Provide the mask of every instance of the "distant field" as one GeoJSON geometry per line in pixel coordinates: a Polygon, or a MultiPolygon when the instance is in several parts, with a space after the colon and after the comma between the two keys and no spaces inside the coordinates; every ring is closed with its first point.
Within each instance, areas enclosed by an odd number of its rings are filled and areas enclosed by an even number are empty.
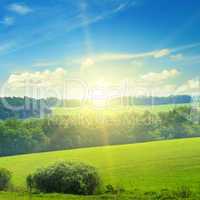
{"type": "Polygon", "coordinates": [[[170,104],[162,105],[144,106],[116,106],[104,108],[102,107],[92,107],[94,108],[88,107],[84,107],[70,108],[60,107],[56,107],[52,109],[54,115],[74,115],[86,113],[100,113],[109,114],[115,112],[115,113],[132,112],[130,111],[139,112],[150,111],[155,113],[162,112],[167,112],[177,107],[187,106],[191,105],[189,103],[187,104],[170,104]]]}
{"type": "Polygon", "coordinates": [[[104,185],[111,184],[122,187],[128,190],[133,190],[135,187],[145,191],[152,190],[159,190],[165,188],[172,188],[179,187],[183,185],[186,185],[195,189],[199,188],[200,184],[200,138],[194,138],[192,139],[184,139],[136,144],[113,146],[90,148],[43,153],[42,153],[0,158],[0,166],[11,170],[13,174],[13,181],[14,185],[20,188],[25,188],[25,180],[27,175],[39,168],[50,164],[60,160],[77,161],[81,161],[97,167],[102,178],[104,185]]]}

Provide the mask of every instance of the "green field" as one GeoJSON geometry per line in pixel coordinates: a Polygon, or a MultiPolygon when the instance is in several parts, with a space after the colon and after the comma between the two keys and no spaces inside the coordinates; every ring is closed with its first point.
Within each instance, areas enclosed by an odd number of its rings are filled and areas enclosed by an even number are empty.
{"type": "Polygon", "coordinates": [[[167,112],[174,109],[175,108],[179,107],[188,106],[192,104],[167,104],[165,105],[161,105],[143,106],[115,106],[103,108],[104,107],[84,107],[70,108],[60,107],[56,107],[52,109],[53,113],[53,115],[67,115],[71,116],[79,114],[90,114],[90,115],[95,113],[96,114],[100,113],[102,114],[109,115],[113,113],[117,113],[132,112],[132,111],[141,113],[139,112],[149,111],[154,113],[163,112],[167,112]]]}
{"type": "MultiPolygon", "coordinates": [[[[124,194],[118,195],[105,195],[87,196],[68,195],[58,194],[41,194],[33,195],[30,199],[30,196],[26,193],[16,193],[0,192],[0,200],[51,200],[49,199],[54,200],[134,200],[133,198],[133,194],[131,195],[124,194]]],[[[141,200],[147,200],[142,198],[141,200]]],[[[139,200],[141,199],[136,199],[139,200]]]]}
{"type": "Polygon", "coordinates": [[[57,161],[63,160],[74,161],[80,161],[96,166],[103,180],[103,185],[111,184],[125,188],[127,190],[132,190],[136,188],[146,191],[151,190],[159,190],[165,188],[172,188],[186,185],[194,189],[198,189],[200,185],[200,138],[195,138],[193,139],[184,139],[136,144],[113,146],[91,148],[71,150],[53,152],[33,154],[9,157],[4,157],[0,158],[0,166],[11,170],[13,174],[13,185],[20,188],[25,188],[25,180],[27,175],[40,167],[46,166],[57,161]]]}

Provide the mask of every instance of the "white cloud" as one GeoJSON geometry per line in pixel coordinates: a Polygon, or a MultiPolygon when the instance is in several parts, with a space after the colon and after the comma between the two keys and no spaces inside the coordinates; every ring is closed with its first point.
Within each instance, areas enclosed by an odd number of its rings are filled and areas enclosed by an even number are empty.
{"type": "Polygon", "coordinates": [[[25,4],[13,3],[14,4],[10,4],[8,7],[9,10],[18,14],[22,15],[26,15],[31,12],[32,12],[32,9],[26,5],[25,4]]]}
{"type": "Polygon", "coordinates": [[[41,71],[33,72],[26,72],[14,74],[11,74],[8,79],[4,85],[2,94],[0,95],[3,96],[15,95],[18,96],[29,96],[39,98],[43,97],[47,97],[49,91],[53,91],[55,96],[56,94],[60,95],[64,85],[67,72],[67,71],[62,68],[58,68],[53,71],[46,70],[46,71],[39,72],[41,71]]]}
{"type": "Polygon", "coordinates": [[[1,22],[0,20],[0,24],[2,24],[8,26],[12,26],[14,24],[15,20],[14,18],[9,16],[5,16],[1,22]]]}
{"type": "Polygon", "coordinates": [[[114,12],[116,12],[116,13],[124,10],[130,7],[133,7],[137,5],[137,2],[134,0],[125,0],[124,2],[120,4],[115,8],[114,12]]]}
{"type": "Polygon", "coordinates": [[[143,53],[133,54],[103,54],[97,57],[98,58],[104,60],[130,60],[134,59],[141,58],[149,57],[158,58],[166,56],[170,54],[170,50],[168,49],[162,49],[160,50],[152,51],[143,53]]]}
{"type": "Polygon", "coordinates": [[[180,54],[171,55],[170,58],[172,61],[178,61],[183,59],[183,55],[179,53],[180,54]]]}
{"type": "Polygon", "coordinates": [[[172,52],[168,49],[163,49],[156,51],[152,52],[152,56],[155,58],[159,58],[162,57],[167,56],[172,52]]]}
{"type": "Polygon", "coordinates": [[[125,8],[129,5],[128,4],[126,1],[125,3],[121,3],[114,11],[115,12],[119,12],[125,9],[127,9],[125,8]]]}
{"type": "Polygon", "coordinates": [[[197,79],[193,79],[189,80],[185,83],[179,87],[178,87],[177,91],[178,93],[191,94],[198,94],[199,96],[200,92],[200,81],[197,77],[197,79]]]}
{"type": "Polygon", "coordinates": [[[169,79],[172,78],[177,77],[175,76],[179,75],[179,71],[175,69],[170,69],[172,70],[164,70],[161,72],[160,73],[152,72],[149,73],[141,76],[141,78],[143,81],[152,82],[161,82],[169,79]]]}
{"type": "Polygon", "coordinates": [[[52,71],[47,70],[42,72],[39,71],[35,72],[27,72],[16,74],[11,74],[9,78],[8,79],[7,84],[11,87],[16,87],[20,86],[20,87],[25,83],[38,86],[59,86],[58,82],[59,83],[63,83],[64,77],[65,79],[66,70],[65,70],[62,68],[57,68],[56,70],[52,71]]]}
{"type": "MultiPolygon", "coordinates": [[[[116,61],[131,60],[143,58],[149,57],[158,58],[162,57],[167,56],[170,54],[170,50],[168,49],[163,49],[159,50],[153,51],[148,52],[132,54],[130,53],[107,53],[94,55],[94,56],[89,59],[94,61],[92,62],[99,62],[112,61],[116,61]]],[[[82,59],[81,64],[86,61],[86,59],[82,59]]]]}
{"type": "MultiPolygon", "coordinates": [[[[50,96],[55,96],[62,99],[64,85],[66,80],[70,80],[70,75],[65,69],[61,68],[56,69],[51,71],[50,70],[31,72],[25,72],[13,74],[10,75],[3,89],[4,89],[5,93],[1,93],[1,96],[29,96],[37,98],[44,98],[50,96]]],[[[175,68],[170,70],[164,70],[159,73],[152,72],[141,76],[138,80],[134,81],[132,85],[128,85],[129,89],[128,91],[128,95],[145,95],[162,96],[166,96],[174,94],[199,94],[200,90],[200,81],[197,79],[193,79],[189,80],[184,84],[180,86],[167,84],[164,81],[177,76],[179,73],[175,68]]],[[[81,88],[77,90],[70,87],[70,95],[72,94],[77,98],[81,92],[84,92],[84,87],[81,86],[81,88]]],[[[101,86],[106,82],[102,81],[98,84],[101,86]]]]}

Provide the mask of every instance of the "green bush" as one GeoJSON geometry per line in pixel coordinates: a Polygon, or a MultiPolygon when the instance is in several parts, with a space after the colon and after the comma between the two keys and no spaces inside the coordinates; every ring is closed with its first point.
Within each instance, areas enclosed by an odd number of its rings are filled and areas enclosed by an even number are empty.
{"type": "Polygon", "coordinates": [[[11,178],[11,174],[8,170],[4,169],[0,169],[0,191],[7,189],[10,183],[11,178]]]}
{"type": "Polygon", "coordinates": [[[45,193],[54,193],[52,192],[61,193],[72,194],[91,195],[95,193],[97,189],[100,185],[100,179],[98,174],[95,168],[81,163],[65,162],[60,162],[46,168],[41,169],[37,170],[34,174],[28,176],[27,179],[27,185],[31,192],[33,188],[45,193]]]}

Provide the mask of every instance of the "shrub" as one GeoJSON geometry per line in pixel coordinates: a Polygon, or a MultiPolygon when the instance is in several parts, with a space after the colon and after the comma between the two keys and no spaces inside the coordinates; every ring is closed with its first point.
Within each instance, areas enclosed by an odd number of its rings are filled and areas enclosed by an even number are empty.
{"type": "Polygon", "coordinates": [[[86,165],[81,163],[65,162],[60,162],[46,168],[41,169],[37,170],[34,174],[28,176],[27,179],[27,185],[31,192],[32,188],[34,188],[40,191],[40,192],[49,193],[55,192],[57,193],[76,194],[87,195],[91,195],[95,193],[97,189],[100,185],[100,179],[96,170],[94,167],[86,165]]]}
{"type": "Polygon", "coordinates": [[[0,191],[7,189],[10,183],[11,178],[11,174],[8,170],[4,169],[0,169],[0,191]]]}

